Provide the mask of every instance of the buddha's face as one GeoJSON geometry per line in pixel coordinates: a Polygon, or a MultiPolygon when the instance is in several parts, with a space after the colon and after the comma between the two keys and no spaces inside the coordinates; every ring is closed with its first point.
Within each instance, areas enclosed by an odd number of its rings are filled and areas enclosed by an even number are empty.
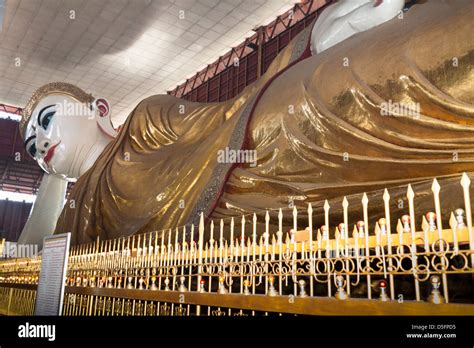
{"type": "Polygon", "coordinates": [[[87,163],[93,163],[98,155],[96,147],[104,147],[111,139],[101,130],[97,120],[97,114],[101,112],[98,108],[80,102],[70,96],[57,94],[46,96],[40,100],[34,109],[26,130],[25,139],[25,145],[28,152],[38,163],[43,170],[50,174],[57,175],[67,180],[74,181],[87,169],[87,163]]]}

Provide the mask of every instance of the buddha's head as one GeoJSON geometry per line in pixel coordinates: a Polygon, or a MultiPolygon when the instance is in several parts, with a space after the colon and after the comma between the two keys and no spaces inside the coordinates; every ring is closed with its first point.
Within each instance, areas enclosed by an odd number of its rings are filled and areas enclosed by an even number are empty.
{"type": "Polygon", "coordinates": [[[26,150],[38,163],[43,170],[50,174],[59,176],[67,180],[73,181],[81,175],[91,167],[104,148],[113,138],[116,134],[110,119],[111,114],[108,102],[102,98],[96,98],[71,84],[54,82],[46,85],[36,91],[26,105],[20,125],[20,131],[25,141],[26,150]]]}

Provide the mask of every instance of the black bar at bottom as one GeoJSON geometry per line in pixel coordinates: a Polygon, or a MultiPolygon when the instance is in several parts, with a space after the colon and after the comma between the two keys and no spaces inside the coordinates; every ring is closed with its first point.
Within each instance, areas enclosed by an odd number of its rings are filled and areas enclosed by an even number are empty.
{"type": "Polygon", "coordinates": [[[297,343],[337,345],[376,345],[381,346],[393,344],[427,345],[474,346],[474,317],[312,317],[287,315],[282,317],[275,316],[261,317],[0,317],[0,344],[1,348],[18,345],[24,346],[71,345],[115,345],[135,347],[144,345],[177,344],[195,345],[200,344],[225,346],[229,344],[237,344],[243,346],[255,344],[287,344],[291,348],[297,343]],[[55,325],[55,341],[45,338],[19,337],[19,327],[28,323],[30,330],[32,325],[55,325]]]}

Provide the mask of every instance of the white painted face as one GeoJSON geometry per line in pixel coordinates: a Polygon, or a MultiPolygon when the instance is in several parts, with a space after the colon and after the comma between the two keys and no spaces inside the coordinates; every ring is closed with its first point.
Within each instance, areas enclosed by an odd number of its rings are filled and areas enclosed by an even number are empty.
{"type": "Polygon", "coordinates": [[[47,173],[58,176],[70,181],[74,181],[88,169],[95,161],[103,149],[112,138],[101,129],[98,120],[99,109],[78,101],[68,95],[52,94],[41,99],[33,111],[31,118],[27,126],[25,137],[25,146],[28,152],[47,173]]]}

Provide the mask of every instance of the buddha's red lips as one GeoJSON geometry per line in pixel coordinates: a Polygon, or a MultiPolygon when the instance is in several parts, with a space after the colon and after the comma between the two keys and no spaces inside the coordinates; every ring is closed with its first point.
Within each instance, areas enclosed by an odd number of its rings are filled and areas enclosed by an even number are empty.
{"type": "Polygon", "coordinates": [[[57,144],[52,146],[48,151],[45,157],[44,158],[44,162],[49,165],[49,163],[54,155],[55,150],[56,148],[60,143],[59,141],[57,144]]]}

